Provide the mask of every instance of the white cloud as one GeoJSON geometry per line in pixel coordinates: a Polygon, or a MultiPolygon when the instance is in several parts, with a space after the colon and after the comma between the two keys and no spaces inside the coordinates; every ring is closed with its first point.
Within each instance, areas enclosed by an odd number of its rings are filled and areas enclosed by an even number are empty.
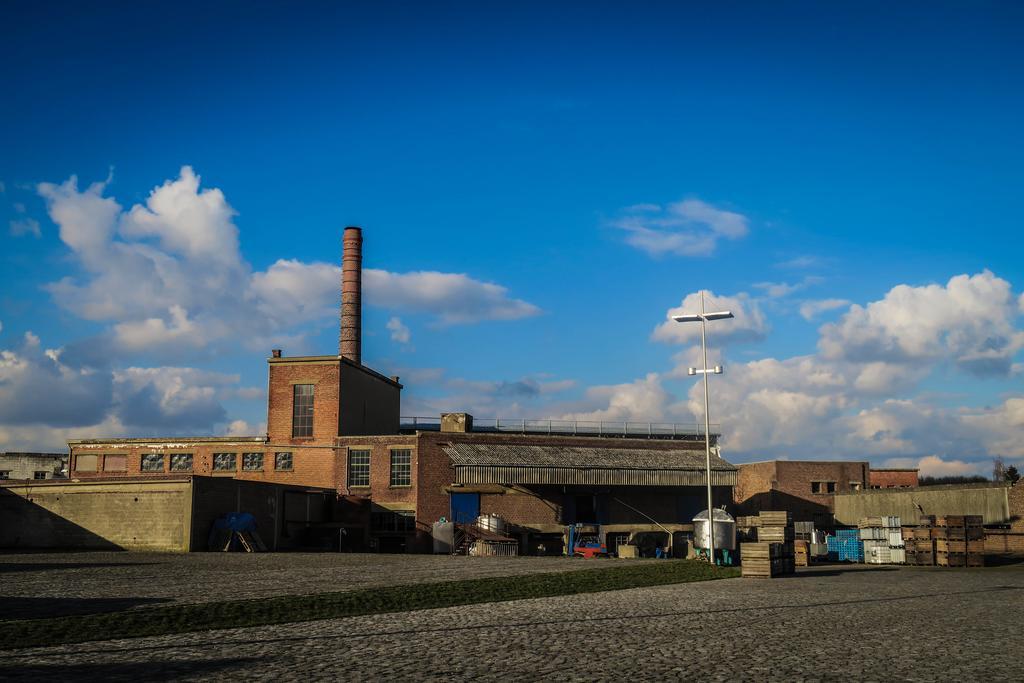
{"type": "MultiPolygon", "coordinates": [[[[85,271],[81,277],[65,277],[47,287],[59,306],[87,320],[110,323],[110,336],[120,351],[157,353],[163,357],[179,357],[187,350],[215,346],[235,348],[239,340],[249,348],[304,345],[304,336],[337,315],[341,268],[334,264],[280,259],[264,271],[254,271],[240,254],[234,210],[220,190],[200,188],[200,178],[186,165],[177,177],[153,189],[144,203],[123,211],[115,199],[103,197],[108,182],[95,183],[80,192],[75,176],[60,184],[43,183],[38,186],[52,220],[60,226],[60,235],[85,271]]],[[[535,305],[509,297],[506,288],[461,274],[432,272],[396,273],[368,268],[364,273],[364,300],[370,305],[431,315],[441,324],[517,319],[540,313],[535,305]]]]}
{"type": "Polygon", "coordinates": [[[363,275],[365,300],[370,305],[395,310],[431,313],[444,325],[478,322],[484,320],[512,320],[538,315],[542,310],[523,300],[509,298],[507,288],[493,283],[481,282],[464,274],[427,271],[404,273],[396,273],[375,269],[365,269],[363,275]]]}
{"type": "Polygon", "coordinates": [[[399,317],[395,316],[390,318],[386,325],[386,329],[390,330],[390,336],[392,340],[400,344],[405,345],[409,344],[411,339],[411,333],[408,327],[404,325],[399,317]]]}
{"type": "Polygon", "coordinates": [[[807,255],[801,255],[776,263],[775,268],[790,269],[803,269],[813,267],[821,264],[821,259],[815,256],[807,255]]]}
{"type": "MultiPolygon", "coordinates": [[[[765,338],[769,330],[769,325],[758,303],[743,292],[734,296],[717,295],[708,291],[705,301],[705,311],[730,310],[736,318],[708,323],[707,334],[718,345],[747,341],[755,341],[765,338]]],[[[700,312],[700,292],[687,294],[682,301],[681,306],[669,309],[666,315],[669,319],[657,326],[650,337],[655,341],[680,344],[690,343],[700,339],[700,325],[696,323],[679,323],[671,319],[673,315],[700,312]]]]}
{"type": "Polygon", "coordinates": [[[926,476],[935,477],[985,475],[989,474],[984,468],[991,465],[991,461],[977,462],[967,462],[955,459],[947,460],[935,455],[930,455],[919,458],[895,458],[886,460],[883,464],[884,467],[899,468],[919,468],[919,476],[926,476]]]}
{"type": "Polygon", "coordinates": [[[660,376],[656,373],[649,373],[644,378],[628,383],[613,385],[591,387],[586,390],[582,404],[597,407],[578,409],[562,415],[557,419],[587,421],[623,421],[658,422],[665,418],[667,408],[672,402],[672,395],[664,389],[660,376]]]}
{"type": "Polygon", "coordinates": [[[41,238],[41,230],[38,221],[32,218],[26,218],[22,219],[17,219],[9,221],[9,232],[11,236],[17,237],[30,234],[37,238],[41,238]]]}
{"type": "Polygon", "coordinates": [[[0,349],[0,448],[50,449],[59,447],[65,439],[160,434],[208,434],[218,426],[229,422],[227,411],[220,402],[220,396],[238,392],[239,376],[185,367],[127,368],[120,370],[71,362],[64,348],[46,349],[35,335],[27,332],[21,346],[13,349],[0,349]]]}
{"type": "Polygon", "coordinates": [[[614,222],[614,226],[625,231],[627,243],[654,256],[670,254],[686,256],[707,256],[713,253],[721,239],[735,240],[743,237],[749,232],[748,219],[741,214],[717,208],[698,199],[688,199],[670,205],[665,209],[653,204],[639,204],[627,208],[621,218],[614,222]]]}
{"type": "Polygon", "coordinates": [[[900,285],[890,290],[883,299],[864,306],[853,305],[840,321],[822,326],[819,347],[825,357],[863,362],[918,363],[949,359],[970,372],[981,375],[1009,374],[1013,357],[1024,345],[1024,333],[1014,327],[1018,311],[1007,282],[987,271],[972,276],[959,275],[950,279],[946,286],[930,285],[919,287],[900,285]]]}
{"type": "Polygon", "coordinates": [[[824,278],[813,276],[807,276],[800,281],[795,283],[775,282],[763,282],[755,283],[752,287],[762,290],[768,298],[774,299],[785,297],[792,293],[796,292],[818,283],[822,282],[824,278]]]}
{"type": "Polygon", "coordinates": [[[236,267],[239,261],[238,242],[238,231],[233,222],[236,213],[218,188],[199,190],[200,179],[190,166],[183,166],[178,179],[165,181],[163,185],[153,189],[146,201],[146,206],[136,205],[120,219],[120,234],[126,238],[156,238],[164,251],[185,256],[191,261],[199,261],[214,267],[236,267]]]}
{"type": "Polygon", "coordinates": [[[837,298],[829,298],[827,299],[806,301],[801,304],[799,310],[801,316],[806,320],[810,320],[822,313],[832,310],[845,307],[851,304],[849,300],[837,298]]]}

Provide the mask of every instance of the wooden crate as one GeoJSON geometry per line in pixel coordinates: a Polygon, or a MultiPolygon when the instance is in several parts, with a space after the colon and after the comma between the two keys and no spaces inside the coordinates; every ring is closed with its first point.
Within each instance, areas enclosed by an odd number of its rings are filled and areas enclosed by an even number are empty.
{"type": "Polygon", "coordinates": [[[960,540],[935,540],[935,553],[943,552],[963,554],[967,551],[966,541],[960,540]]]}
{"type": "Polygon", "coordinates": [[[979,515],[964,515],[964,525],[967,527],[983,527],[983,516],[979,515]]]}
{"type": "Polygon", "coordinates": [[[965,527],[965,518],[961,515],[951,515],[949,516],[941,516],[936,518],[935,526],[942,527],[965,527]]]}
{"type": "Polygon", "coordinates": [[[966,540],[966,552],[969,554],[984,554],[985,550],[985,542],[983,538],[979,540],[966,540]]]}
{"type": "Polygon", "coordinates": [[[929,550],[919,550],[915,552],[915,564],[918,566],[935,566],[935,553],[929,550]]]}
{"type": "Polygon", "coordinates": [[[965,528],[965,536],[967,541],[978,540],[984,540],[985,534],[984,528],[980,526],[971,526],[965,528]]]}
{"type": "Polygon", "coordinates": [[[761,511],[759,517],[761,526],[786,526],[792,524],[792,516],[790,512],[786,511],[761,511]]]}
{"type": "Polygon", "coordinates": [[[946,527],[946,538],[953,540],[959,540],[961,541],[966,540],[966,528],[962,527],[946,527]]]}
{"type": "Polygon", "coordinates": [[[928,540],[932,538],[931,533],[931,529],[927,528],[917,528],[912,530],[912,538],[919,540],[928,540]]]}
{"type": "Polygon", "coordinates": [[[883,526],[883,521],[881,517],[876,516],[874,517],[868,517],[860,518],[858,524],[858,528],[877,528],[883,526]]]}
{"type": "Polygon", "coordinates": [[[936,517],[933,515],[923,515],[919,517],[918,522],[919,526],[926,527],[934,526],[936,522],[936,517]]]}
{"type": "Polygon", "coordinates": [[[945,567],[962,567],[966,566],[966,560],[965,553],[941,552],[936,550],[935,557],[935,562],[936,566],[945,567]]]}
{"type": "Polygon", "coordinates": [[[943,527],[934,527],[929,530],[932,539],[947,539],[947,528],[943,527]]]}
{"type": "Polygon", "coordinates": [[[758,531],[758,540],[762,542],[780,543],[794,540],[794,529],[790,526],[768,526],[762,525],[758,531]]]}

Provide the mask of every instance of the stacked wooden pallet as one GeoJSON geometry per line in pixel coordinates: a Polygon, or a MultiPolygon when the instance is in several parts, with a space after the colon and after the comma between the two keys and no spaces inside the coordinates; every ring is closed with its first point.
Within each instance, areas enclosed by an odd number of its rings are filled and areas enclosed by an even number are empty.
{"type": "Polygon", "coordinates": [[[762,511],[759,516],[757,527],[758,542],[740,543],[740,552],[742,576],[749,577],[770,578],[795,572],[795,561],[792,518],[789,512],[781,511],[762,511]]]}
{"type": "Polygon", "coordinates": [[[922,516],[918,528],[913,530],[913,539],[907,541],[907,562],[921,566],[962,567],[984,566],[984,532],[981,516],[958,516],[922,516]],[[914,548],[911,556],[911,544],[914,548]]]}
{"type": "Polygon", "coordinates": [[[809,566],[809,544],[807,540],[794,540],[794,550],[795,566],[805,567],[809,566]]]}

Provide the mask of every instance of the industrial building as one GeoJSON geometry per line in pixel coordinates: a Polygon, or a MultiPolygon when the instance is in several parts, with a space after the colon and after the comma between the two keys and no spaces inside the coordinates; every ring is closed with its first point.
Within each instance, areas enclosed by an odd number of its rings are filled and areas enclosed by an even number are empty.
{"type": "MultiPolygon", "coordinates": [[[[201,491],[243,481],[248,486],[284,486],[313,493],[333,492],[333,500],[320,518],[310,521],[305,537],[317,536],[345,549],[396,552],[464,551],[474,541],[515,546],[514,553],[561,554],[569,528],[597,538],[612,552],[626,542],[641,550],[677,548],[692,530],[692,517],[707,506],[704,434],[692,425],[504,420],[476,421],[465,412],[427,418],[400,418],[400,380],[364,366],[361,360],[361,229],[344,229],[339,351],[337,355],[289,357],[276,348],[268,360],[267,435],[245,437],[143,438],[69,440],[71,492],[103,483],[106,491],[127,490],[157,480],[201,491]],[[475,527],[467,538],[452,531],[439,533],[436,525],[453,522],[475,527]],[[470,523],[489,516],[501,519],[501,528],[481,529],[470,523]]],[[[738,470],[719,456],[717,436],[712,434],[711,483],[716,506],[730,504],[738,470]]],[[[284,536],[287,513],[261,516],[262,537],[284,536]]],[[[103,531],[104,538],[128,538],[137,516],[118,516],[121,532],[103,531]]],[[[188,543],[164,544],[180,549],[202,549],[194,514],[188,543]]],[[[244,501],[221,498],[222,512],[244,512],[244,501]]],[[[6,495],[29,496],[23,489],[9,489],[6,495]]]]}

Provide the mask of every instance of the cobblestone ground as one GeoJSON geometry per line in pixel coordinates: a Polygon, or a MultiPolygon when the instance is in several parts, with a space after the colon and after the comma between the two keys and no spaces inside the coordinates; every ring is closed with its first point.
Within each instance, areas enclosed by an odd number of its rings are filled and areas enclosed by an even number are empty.
{"type": "Polygon", "coordinates": [[[620,680],[624,679],[807,680],[1020,681],[1024,675],[1020,631],[1024,620],[1024,570],[1020,566],[975,570],[845,567],[805,569],[795,576],[772,580],[740,579],[295,624],[16,651],[0,651],[0,677],[12,680],[102,678],[109,680],[242,678],[256,680],[338,679],[353,680],[620,680]]]}
{"type": "Polygon", "coordinates": [[[350,590],[375,586],[420,583],[572,570],[602,566],[614,566],[643,560],[602,560],[600,564],[557,557],[481,558],[420,555],[343,554],[331,553],[201,553],[181,554],[110,552],[82,553],[0,554],[0,619],[27,618],[121,610],[175,603],[189,603],[350,590]]]}

